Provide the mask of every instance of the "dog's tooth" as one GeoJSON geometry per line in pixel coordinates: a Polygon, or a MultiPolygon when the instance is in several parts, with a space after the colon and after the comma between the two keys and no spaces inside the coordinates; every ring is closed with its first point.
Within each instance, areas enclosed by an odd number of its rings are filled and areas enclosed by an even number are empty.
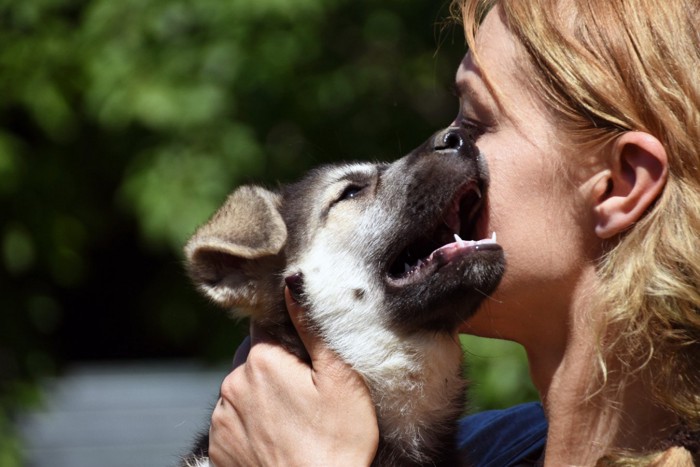
{"type": "Polygon", "coordinates": [[[495,232],[493,232],[491,237],[482,239],[476,242],[477,245],[484,244],[493,244],[497,243],[497,237],[495,232]]]}
{"type": "Polygon", "coordinates": [[[458,243],[462,243],[463,242],[463,238],[462,240],[461,238],[458,234],[454,234],[455,241],[458,243]]]}
{"type": "Polygon", "coordinates": [[[404,269],[405,267],[404,273],[408,273],[411,269],[411,267],[408,263],[404,263],[404,269]]]}

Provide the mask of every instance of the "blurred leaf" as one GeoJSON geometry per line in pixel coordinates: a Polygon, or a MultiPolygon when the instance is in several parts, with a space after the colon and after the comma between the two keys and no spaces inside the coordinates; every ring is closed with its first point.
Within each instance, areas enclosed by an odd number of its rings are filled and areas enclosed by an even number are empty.
{"type": "Polygon", "coordinates": [[[121,193],[121,200],[134,208],[141,221],[145,237],[155,245],[168,245],[178,252],[197,226],[214,211],[241,176],[260,172],[264,163],[260,149],[249,130],[242,126],[230,125],[224,131],[211,135],[219,140],[207,140],[156,148],[151,152],[145,152],[137,161],[127,178],[121,193]]]}
{"type": "Polygon", "coordinates": [[[20,184],[20,161],[17,152],[17,143],[12,136],[0,131],[0,196],[10,194],[16,191],[20,184]]]}
{"type": "Polygon", "coordinates": [[[90,6],[82,39],[88,50],[87,68],[91,83],[87,95],[90,108],[106,123],[120,126],[136,121],[155,128],[183,127],[207,123],[224,116],[235,108],[235,98],[232,94],[240,78],[252,73],[257,76],[268,71],[285,78],[289,75],[289,66],[302,52],[295,38],[285,32],[285,27],[303,18],[307,27],[313,15],[318,13],[320,1],[237,1],[201,0],[197,2],[171,0],[125,1],[95,0],[90,6]]]}
{"type": "Polygon", "coordinates": [[[33,266],[35,259],[35,250],[34,243],[28,230],[24,227],[20,225],[9,225],[3,235],[2,244],[2,251],[5,268],[12,274],[16,275],[26,272],[33,266]]]}
{"type": "Polygon", "coordinates": [[[538,400],[539,396],[530,379],[528,371],[527,358],[524,350],[520,345],[513,342],[495,339],[488,339],[465,335],[459,335],[465,353],[467,378],[470,383],[469,389],[468,408],[470,412],[478,412],[484,410],[505,408],[519,403],[538,400]]]}
{"type": "Polygon", "coordinates": [[[59,305],[53,297],[45,295],[36,295],[29,297],[27,307],[32,321],[37,330],[43,334],[50,334],[55,331],[62,317],[62,311],[59,305]]]}

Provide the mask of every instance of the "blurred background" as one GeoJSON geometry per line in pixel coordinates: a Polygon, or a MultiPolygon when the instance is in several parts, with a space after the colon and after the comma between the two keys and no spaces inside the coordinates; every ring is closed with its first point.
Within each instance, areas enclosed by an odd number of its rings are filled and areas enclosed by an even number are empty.
{"type": "MultiPolygon", "coordinates": [[[[188,396],[187,380],[202,382],[214,396],[247,326],[234,323],[196,294],[183,272],[181,249],[189,234],[212,213],[236,184],[253,181],[271,184],[293,180],[312,166],[335,160],[395,160],[455,117],[458,103],[450,90],[454,73],[465,50],[460,26],[449,20],[448,1],[355,0],[0,0],[0,467],[40,464],[27,458],[33,432],[25,431],[27,415],[34,425],[49,416],[59,394],[77,394],[101,407],[108,387],[129,401],[152,383],[188,396]],[[94,401],[78,389],[88,381],[100,381],[94,401]]],[[[464,338],[473,388],[471,411],[500,407],[535,398],[520,348],[512,344],[464,338]]],[[[163,391],[153,390],[152,404],[163,391]]]]}

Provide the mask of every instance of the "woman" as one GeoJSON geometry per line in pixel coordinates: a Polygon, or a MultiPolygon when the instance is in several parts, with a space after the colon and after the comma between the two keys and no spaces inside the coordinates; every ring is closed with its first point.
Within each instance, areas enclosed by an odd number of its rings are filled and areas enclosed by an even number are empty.
{"type": "MultiPolygon", "coordinates": [[[[695,0],[534,0],[466,1],[461,6],[470,49],[456,75],[461,110],[453,125],[468,126],[488,162],[491,175],[489,207],[481,220],[485,231],[496,231],[509,260],[506,274],[496,293],[460,331],[519,342],[527,351],[532,378],[540,394],[549,427],[543,460],[546,465],[584,465],[664,462],[670,456],[681,462],[699,454],[700,410],[700,86],[700,7],[695,0]]],[[[254,335],[249,358],[222,383],[222,398],[213,415],[210,454],[216,466],[241,464],[362,465],[370,463],[377,443],[376,418],[366,389],[357,376],[301,327],[300,332],[313,358],[311,369],[263,337],[254,335]]],[[[288,297],[289,309],[296,323],[303,311],[288,297]]],[[[478,466],[490,462],[474,453],[470,461],[478,466]]]]}

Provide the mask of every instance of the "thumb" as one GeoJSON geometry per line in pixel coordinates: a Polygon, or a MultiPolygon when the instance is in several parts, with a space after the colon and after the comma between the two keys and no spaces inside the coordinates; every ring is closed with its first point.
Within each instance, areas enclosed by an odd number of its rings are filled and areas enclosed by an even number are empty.
{"type": "Polygon", "coordinates": [[[312,366],[315,366],[326,358],[325,354],[329,351],[320,337],[314,332],[309,330],[310,325],[305,318],[306,311],[300,304],[295,297],[296,293],[292,292],[289,287],[285,287],[285,299],[287,308],[292,322],[300,338],[312,361],[312,366]]]}
{"type": "Polygon", "coordinates": [[[311,330],[309,328],[309,323],[305,319],[305,310],[294,297],[298,295],[299,290],[290,290],[297,287],[301,284],[290,284],[288,280],[288,285],[285,289],[285,296],[286,304],[291,320],[297,331],[299,336],[310,357],[312,370],[315,378],[324,377],[332,378],[330,380],[346,380],[352,378],[357,378],[356,373],[332,350],[327,345],[324,340],[311,330]]]}

